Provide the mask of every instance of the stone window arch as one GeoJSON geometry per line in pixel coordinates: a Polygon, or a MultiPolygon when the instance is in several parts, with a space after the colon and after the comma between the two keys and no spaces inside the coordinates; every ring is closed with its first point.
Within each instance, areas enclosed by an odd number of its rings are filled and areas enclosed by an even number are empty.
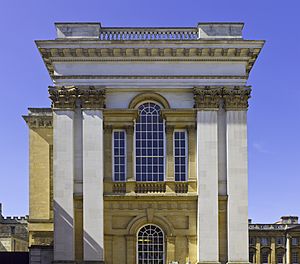
{"type": "Polygon", "coordinates": [[[165,262],[165,235],[162,229],[156,225],[152,224],[147,224],[140,228],[137,233],[137,264],[164,264],[165,262]]]}
{"type": "Polygon", "coordinates": [[[151,101],[141,103],[138,107],[138,117],[135,124],[135,169],[136,181],[143,181],[147,182],[158,181],[164,181],[165,169],[165,136],[164,121],[160,113],[161,107],[158,103],[151,101]]]}

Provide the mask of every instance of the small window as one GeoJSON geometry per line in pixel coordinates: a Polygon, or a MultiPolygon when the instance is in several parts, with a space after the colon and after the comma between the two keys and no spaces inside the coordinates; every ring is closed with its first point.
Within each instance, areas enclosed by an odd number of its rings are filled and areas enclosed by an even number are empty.
{"type": "Polygon", "coordinates": [[[255,252],[251,250],[249,252],[249,262],[251,263],[255,263],[255,252]]]}
{"type": "Polygon", "coordinates": [[[277,263],[279,264],[283,264],[283,254],[284,253],[280,252],[278,253],[277,254],[277,263]]]}
{"type": "Polygon", "coordinates": [[[11,232],[11,234],[15,234],[15,226],[10,226],[11,232]]]}
{"type": "Polygon", "coordinates": [[[251,245],[255,245],[255,238],[254,237],[250,237],[249,240],[249,244],[251,245]]]}
{"type": "Polygon", "coordinates": [[[284,245],[284,238],[282,237],[277,237],[276,240],[276,244],[281,246],[284,245]]]}
{"type": "Polygon", "coordinates": [[[269,254],[267,251],[263,251],[265,252],[262,252],[262,257],[261,255],[262,261],[261,260],[262,264],[268,264],[268,260],[269,254]]]}
{"type": "Polygon", "coordinates": [[[270,245],[269,244],[269,239],[265,237],[261,238],[261,245],[264,246],[270,245]]]}
{"type": "Polygon", "coordinates": [[[298,252],[292,252],[292,264],[299,264],[299,256],[298,252]]]}
{"type": "Polygon", "coordinates": [[[177,130],[179,131],[174,131],[174,156],[175,176],[175,181],[186,181],[187,179],[187,134],[185,130],[177,130]]]}
{"type": "Polygon", "coordinates": [[[298,238],[297,237],[293,237],[292,240],[292,244],[293,246],[297,246],[298,244],[298,238]]]}
{"type": "Polygon", "coordinates": [[[113,180],[116,181],[125,181],[126,179],[126,134],[124,130],[114,130],[113,133],[113,180]]]}

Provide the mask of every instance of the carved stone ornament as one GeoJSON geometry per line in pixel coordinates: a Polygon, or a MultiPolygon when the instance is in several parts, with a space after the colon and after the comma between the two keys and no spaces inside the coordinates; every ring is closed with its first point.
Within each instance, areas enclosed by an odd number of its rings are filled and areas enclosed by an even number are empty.
{"type": "Polygon", "coordinates": [[[248,106],[248,100],[251,96],[250,97],[251,92],[251,88],[248,86],[236,86],[231,88],[227,87],[223,88],[223,92],[224,106],[225,110],[247,110],[248,106]]]}
{"type": "Polygon", "coordinates": [[[226,110],[247,110],[248,106],[248,100],[250,97],[251,90],[250,86],[228,86],[224,87],[220,86],[221,87],[211,86],[205,86],[201,87],[194,87],[194,93],[195,107],[201,110],[218,110],[221,106],[221,102],[223,102],[224,108],[226,110]]]}
{"type": "Polygon", "coordinates": [[[27,124],[30,128],[52,128],[53,124],[53,120],[52,116],[23,116],[24,119],[27,124]]]}
{"type": "Polygon", "coordinates": [[[72,86],[66,87],[68,86],[54,87],[50,86],[48,92],[49,90],[49,98],[51,99],[52,103],[52,108],[53,108],[74,109],[75,107],[77,96],[77,91],[76,87],[72,86]]]}
{"type": "Polygon", "coordinates": [[[105,106],[105,89],[96,89],[95,87],[91,86],[87,88],[79,88],[78,91],[78,98],[80,99],[81,105],[82,108],[95,109],[104,108],[105,106]]]}
{"type": "Polygon", "coordinates": [[[219,107],[220,102],[222,97],[222,87],[214,87],[206,86],[204,87],[195,87],[194,89],[194,93],[195,107],[200,109],[203,110],[213,110],[213,109],[217,110],[219,107]]]}
{"type": "Polygon", "coordinates": [[[105,107],[105,89],[99,89],[92,86],[87,87],[63,86],[59,87],[58,85],[53,87],[49,87],[49,97],[52,101],[52,108],[69,109],[75,109],[77,100],[80,103],[82,108],[91,109],[99,109],[105,107]]]}

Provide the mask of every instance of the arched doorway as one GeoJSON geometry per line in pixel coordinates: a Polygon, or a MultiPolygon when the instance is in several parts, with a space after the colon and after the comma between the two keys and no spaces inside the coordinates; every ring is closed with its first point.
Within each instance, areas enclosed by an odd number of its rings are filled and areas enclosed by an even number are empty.
{"type": "Polygon", "coordinates": [[[137,236],[137,264],[164,264],[165,254],[164,233],[161,228],[155,225],[149,224],[144,226],[138,231],[137,236]]]}

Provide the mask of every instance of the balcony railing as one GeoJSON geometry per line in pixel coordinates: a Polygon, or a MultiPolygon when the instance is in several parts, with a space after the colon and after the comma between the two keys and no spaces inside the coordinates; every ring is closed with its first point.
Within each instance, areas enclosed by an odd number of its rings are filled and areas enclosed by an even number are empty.
{"type": "Polygon", "coordinates": [[[169,193],[178,194],[197,193],[197,186],[196,181],[180,182],[171,181],[161,182],[138,182],[130,181],[128,182],[105,182],[104,186],[105,194],[108,195],[131,195],[154,194],[164,194],[169,193]]]}
{"type": "Polygon", "coordinates": [[[185,28],[101,28],[100,35],[100,40],[109,40],[107,41],[114,40],[194,40],[198,38],[198,28],[187,27],[185,28]]]}

